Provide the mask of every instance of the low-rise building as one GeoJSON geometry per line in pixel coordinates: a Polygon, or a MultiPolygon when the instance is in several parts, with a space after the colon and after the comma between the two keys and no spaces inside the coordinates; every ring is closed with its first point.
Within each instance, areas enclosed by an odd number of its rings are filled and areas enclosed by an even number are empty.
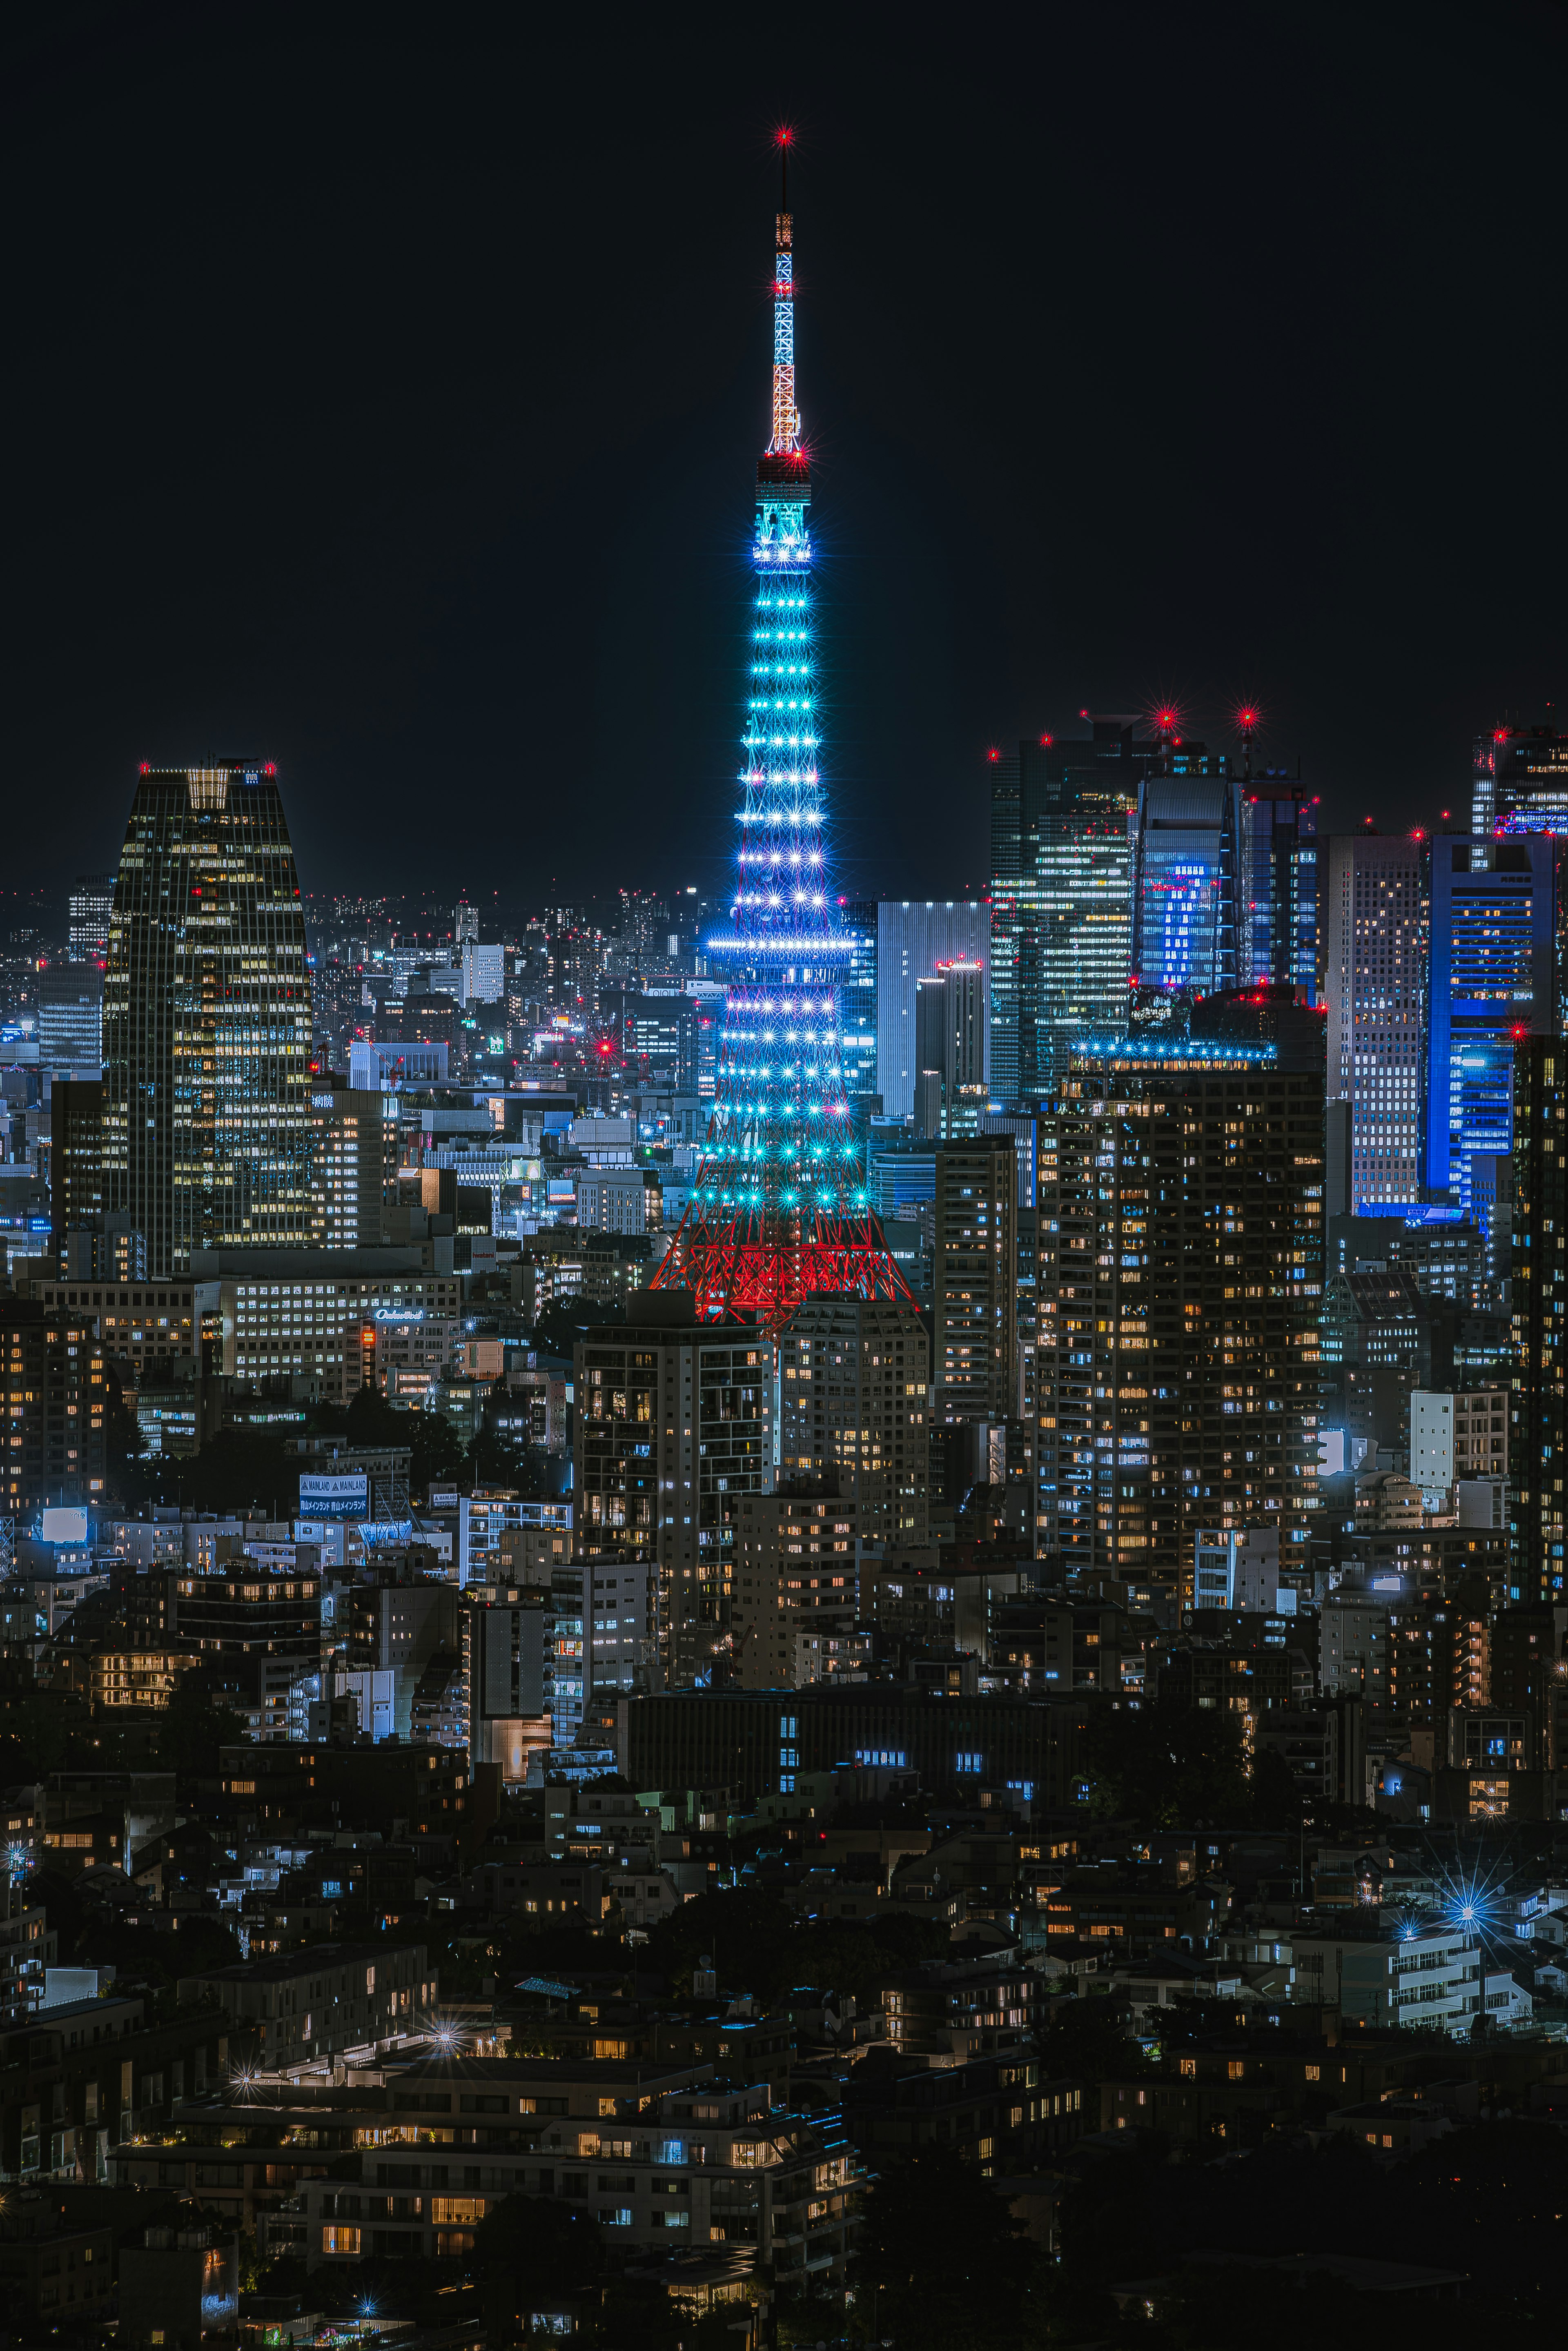
{"type": "Polygon", "coordinates": [[[229,2021],[229,2038],[235,2061],[277,2071],[353,2049],[374,2046],[421,2029],[437,1998],[438,1979],[423,1946],[382,1942],[360,1945],[326,1944],[182,1978],[179,1996],[216,2001],[229,2021]]]}

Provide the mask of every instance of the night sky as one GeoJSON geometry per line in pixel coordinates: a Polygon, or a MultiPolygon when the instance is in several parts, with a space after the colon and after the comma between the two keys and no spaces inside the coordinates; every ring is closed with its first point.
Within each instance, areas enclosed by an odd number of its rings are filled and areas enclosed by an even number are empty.
{"type": "Polygon", "coordinates": [[[844,889],[946,897],[985,883],[988,744],[1174,697],[1193,734],[1228,745],[1228,713],[1256,698],[1269,757],[1304,764],[1330,824],[1410,825],[1465,799],[1472,733],[1564,710],[1565,200],[1559,152],[1568,21],[1548,5],[896,9],[703,10],[79,6],[64,0],[0,39],[5,230],[5,887],[51,891],[116,857],[136,765],[236,754],[278,761],[306,890],[498,892],[508,911],[636,884],[723,886],[731,841],[753,462],[767,435],[775,123],[794,122],[800,401],[813,456],[830,788],[844,889]]]}

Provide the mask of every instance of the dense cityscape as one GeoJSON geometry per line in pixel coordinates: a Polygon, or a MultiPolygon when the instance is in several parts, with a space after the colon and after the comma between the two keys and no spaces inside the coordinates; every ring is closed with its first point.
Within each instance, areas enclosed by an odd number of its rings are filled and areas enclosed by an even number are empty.
{"type": "Polygon", "coordinates": [[[56,820],[56,883],[7,887],[0,931],[0,1772],[5,1903],[0,1935],[0,2343],[470,2351],[551,2343],[670,2351],[988,2351],[1445,2346],[1553,2324],[1568,2205],[1568,728],[1498,684],[1408,827],[1345,816],[1344,785],[1249,701],[1207,714],[1145,695],[1131,653],[1119,708],[1044,708],[950,778],[948,834],[906,825],[928,895],[856,894],[835,786],[833,602],[824,610],[795,316],[817,265],[793,130],[776,131],[768,201],[738,195],[770,318],[747,357],[766,445],[726,451],[748,578],[734,615],[735,774],[695,810],[689,879],[674,883],[665,831],[608,828],[594,888],[490,855],[473,805],[433,806],[398,895],[310,865],[306,792],[267,739],[122,760],[113,865],[84,872],[78,827],[56,820]],[[986,873],[961,887],[956,841],[988,828],[986,873]],[[444,891],[447,822],[472,881],[444,891]]]}

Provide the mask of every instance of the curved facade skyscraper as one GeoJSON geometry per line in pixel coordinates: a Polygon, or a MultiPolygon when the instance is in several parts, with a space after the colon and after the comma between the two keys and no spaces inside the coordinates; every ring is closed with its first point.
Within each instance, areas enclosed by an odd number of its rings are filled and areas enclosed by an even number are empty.
{"type": "Polygon", "coordinates": [[[304,918],[280,790],[271,764],[141,769],[118,868],[110,930],[103,1022],[103,1208],[141,1234],[149,1279],[188,1273],[193,1251],[220,1248],[308,1246],[310,1231],[308,1075],[312,1035],[304,918]]]}

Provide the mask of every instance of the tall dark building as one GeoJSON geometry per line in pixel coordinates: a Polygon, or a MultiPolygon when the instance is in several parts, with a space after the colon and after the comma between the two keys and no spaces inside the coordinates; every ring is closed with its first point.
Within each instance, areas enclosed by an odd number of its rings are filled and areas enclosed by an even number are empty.
{"type": "Polygon", "coordinates": [[[67,1235],[76,1233],[87,1237],[86,1273],[103,1272],[95,1254],[103,1216],[101,1158],[102,1131],[102,1086],[99,1081],[71,1081],[57,1078],[52,1085],[50,1102],[50,1184],[52,1250],[57,1270],[63,1274],[75,1270],[68,1263],[67,1235]]]}
{"type": "Polygon", "coordinates": [[[1316,1493],[1319,1317],[1323,1282],[1322,1046],[1316,1033],[1308,1047],[1177,1035],[1155,1045],[1140,1040],[1074,1056],[1064,1088],[1040,1121],[1039,1333],[1036,1364],[1041,1551],[1059,1551],[1068,1566],[1155,1581],[1190,1604],[1196,1530],[1278,1523],[1282,1564],[1301,1562],[1316,1493]]]}
{"type": "Polygon", "coordinates": [[[1318,995],[1321,913],[1326,874],[1317,837],[1317,801],[1300,782],[1270,770],[1247,775],[1241,786],[1242,937],[1236,983],[1289,985],[1306,990],[1311,1001],[1318,995]]]}
{"type": "Polygon", "coordinates": [[[154,1279],[188,1271],[193,1249],[307,1245],[310,1228],[308,1079],[311,1030],[305,929],[294,860],[274,768],[227,763],[209,768],[142,771],[136,789],[116,883],[104,1006],[104,1190],[107,1213],[122,1216],[145,1237],[146,1273],[154,1279]]]}
{"type": "Polygon", "coordinates": [[[1515,1603],[1556,1602],[1564,1596],[1565,1328],[1568,1302],[1568,1118],[1564,1099],[1568,1055],[1561,1038],[1532,1036],[1518,1040],[1513,1057],[1514,1185],[1512,1286],[1513,1365],[1509,1458],[1511,1462],[1509,1593],[1515,1603]]]}
{"type": "Polygon", "coordinates": [[[99,1501],[103,1495],[105,1462],[103,1353],[89,1317],[78,1318],[71,1309],[16,1299],[0,1299],[0,1405],[5,1412],[5,1450],[0,1471],[0,1511],[10,1517],[51,1506],[82,1506],[99,1501]]]}

